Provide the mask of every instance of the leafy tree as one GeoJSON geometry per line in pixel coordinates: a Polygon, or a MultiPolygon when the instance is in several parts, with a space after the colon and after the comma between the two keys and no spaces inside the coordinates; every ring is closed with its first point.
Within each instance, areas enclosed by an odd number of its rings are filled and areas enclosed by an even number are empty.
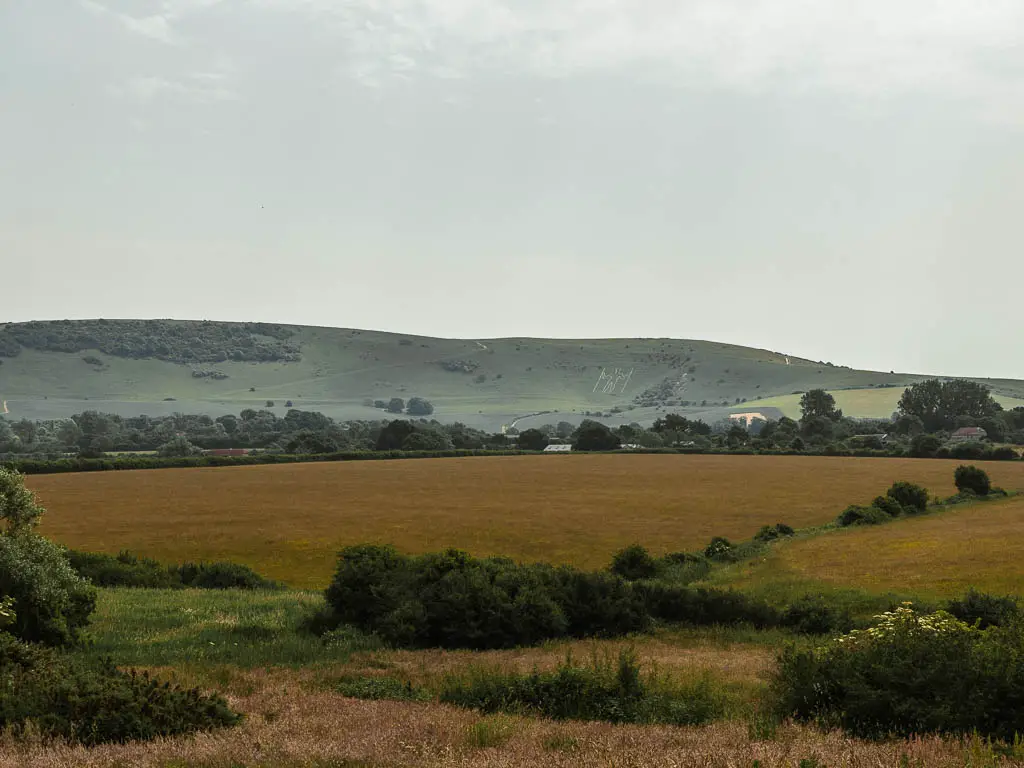
{"type": "Polygon", "coordinates": [[[405,404],[402,398],[394,397],[389,402],[387,408],[388,412],[397,414],[403,412],[405,408],[405,404]]]}
{"type": "Polygon", "coordinates": [[[570,437],[574,431],[574,428],[572,424],[566,421],[559,421],[556,427],[555,433],[559,438],[566,439],[570,437]]]}
{"type": "Polygon", "coordinates": [[[979,419],[993,416],[1002,410],[1000,405],[993,399],[987,386],[969,380],[955,380],[944,382],[933,379],[917,383],[906,389],[900,399],[898,409],[901,415],[915,416],[920,419],[927,431],[932,432],[954,427],[957,417],[963,416],[979,419]]]}
{"type": "Polygon", "coordinates": [[[955,485],[960,492],[969,491],[981,496],[987,496],[991,490],[991,482],[989,477],[985,471],[975,466],[970,466],[960,465],[955,471],[955,485]]]}
{"type": "Polygon", "coordinates": [[[574,450],[583,451],[603,451],[616,450],[621,447],[621,440],[606,425],[588,419],[583,421],[575,433],[573,445],[574,450]]]}
{"type": "Polygon", "coordinates": [[[430,402],[420,397],[411,397],[406,406],[406,411],[409,415],[420,416],[428,416],[434,413],[434,407],[430,402]]]}
{"type": "Polygon", "coordinates": [[[451,441],[445,433],[431,429],[417,429],[404,438],[401,446],[403,450],[412,451],[437,451],[450,450],[453,446],[451,441]]]}
{"type": "Polygon", "coordinates": [[[66,645],[76,643],[95,605],[96,591],[71,568],[60,547],[36,534],[35,530],[44,511],[30,491],[25,488],[22,475],[0,467],[0,519],[4,527],[0,530],[0,596],[12,599],[7,603],[13,607],[13,623],[7,630],[22,640],[57,645],[66,645]]]}
{"type": "Polygon", "coordinates": [[[160,446],[157,452],[160,457],[185,457],[199,455],[203,453],[202,449],[192,443],[185,436],[179,436],[160,446]]]}
{"type": "Polygon", "coordinates": [[[407,437],[417,430],[412,422],[405,420],[394,420],[385,425],[381,430],[376,443],[376,450],[380,451],[401,450],[407,437]]]}
{"type": "Polygon", "coordinates": [[[518,436],[518,446],[524,450],[541,451],[548,445],[549,441],[548,437],[540,430],[531,428],[524,431],[518,436]]]}
{"type": "Polygon", "coordinates": [[[816,417],[827,419],[835,422],[842,419],[842,411],[836,408],[834,397],[823,389],[814,389],[807,392],[801,397],[800,404],[803,422],[816,417]]]}
{"type": "Polygon", "coordinates": [[[325,454],[337,452],[340,448],[339,443],[328,433],[323,431],[303,430],[294,435],[285,446],[286,453],[307,455],[316,454],[325,454]]]}
{"type": "Polygon", "coordinates": [[[801,432],[804,437],[814,441],[821,441],[830,438],[834,432],[834,422],[828,418],[820,415],[812,415],[801,420],[801,432]]]}

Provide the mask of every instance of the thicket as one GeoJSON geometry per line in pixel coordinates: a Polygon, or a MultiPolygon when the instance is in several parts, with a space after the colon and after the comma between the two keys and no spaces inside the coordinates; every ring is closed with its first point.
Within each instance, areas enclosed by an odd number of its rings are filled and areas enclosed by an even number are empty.
{"type": "Polygon", "coordinates": [[[101,553],[92,553],[67,550],[66,555],[72,569],[96,586],[176,589],[187,588],[212,589],[281,589],[282,585],[272,580],[267,579],[245,565],[224,561],[175,564],[165,565],[155,560],[124,551],[115,556],[101,553]]]}
{"type": "Polygon", "coordinates": [[[157,359],[179,363],[207,363],[233,360],[256,362],[300,360],[300,345],[290,341],[294,331],[284,326],[264,323],[218,323],[187,321],[136,320],[101,320],[43,321],[7,324],[0,332],[0,356],[13,357],[20,353],[22,347],[43,351],[74,353],[90,350],[98,350],[112,356],[137,359],[157,359]]]}
{"type": "Polygon", "coordinates": [[[443,702],[488,713],[503,712],[524,715],[541,716],[558,720],[594,720],[622,723],[700,725],[720,718],[726,712],[726,698],[705,678],[689,685],[674,684],[654,675],[643,675],[634,654],[623,650],[616,663],[594,657],[588,665],[577,664],[570,656],[553,671],[518,674],[496,669],[476,668],[460,675],[450,675],[444,680],[439,698],[443,702]]]}
{"type": "Polygon", "coordinates": [[[970,492],[980,496],[986,496],[991,492],[992,488],[990,479],[986,472],[978,467],[962,465],[955,470],[955,485],[960,492],[970,492]]]}
{"type": "Polygon", "coordinates": [[[119,671],[109,660],[92,661],[83,657],[21,642],[0,631],[0,728],[16,737],[25,736],[61,739],[88,746],[106,742],[117,742],[164,737],[234,725],[241,719],[221,697],[162,683],[146,674],[119,671]]]}
{"type": "Polygon", "coordinates": [[[853,631],[813,650],[790,646],[782,652],[771,688],[776,715],[816,724],[825,728],[840,728],[855,736],[878,739],[931,733],[976,734],[1012,742],[1024,729],[1024,635],[1018,622],[984,629],[973,627],[945,612],[922,615],[906,604],[877,618],[877,623],[867,630],[853,631]]]}

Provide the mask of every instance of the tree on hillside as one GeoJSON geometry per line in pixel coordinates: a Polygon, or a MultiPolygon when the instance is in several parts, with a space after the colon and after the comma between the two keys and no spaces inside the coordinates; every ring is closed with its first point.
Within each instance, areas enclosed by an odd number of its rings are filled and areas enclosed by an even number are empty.
{"type": "Polygon", "coordinates": [[[157,452],[160,457],[185,457],[203,454],[203,450],[192,443],[185,436],[178,436],[160,446],[157,452]]]}
{"type": "Polygon", "coordinates": [[[823,389],[814,389],[804,393],[800,400],[800,405],[803,421],[816,417],[820,417],[834,421],[840,421],[843,416],[842,411],[837,409],[834,397],[823,389]]]}
{"type": "Polygon", "coordinates": [[[602,451],[615,450],[621,447],[621,440],[605,425],[595,421],[587,419],[582,422],[574,434],[573,449],[580,451],[602,451]]]}
{"type": "Polygon", "coordinates": [[[434,407],[430,402],[421,397],[411,397],[406,406],[406,410],[407,414],[417,416],[428,416],[434,413],[434,407]]]}
{"type": "Polygon", "coordinates": [[[405,404],[402,398],[394,397],[390,399],[386,410],[391,413],[402,413],[405,408],[405,404]]]}
{"type": "Polygon", "coordinates": [[[932,432],[954,427],[959,416],[978,420],[993,416],[1003,409],[992,397],[988,387],[973,381],[959,380],[944,382],[932,379],[909,386],[900,398],[898,410],[901,415],[915,416],[923,423],[925,430],[932,432]]]}
{"type": "Polygon", "coordinates": [[[574,428],[572,424],[566,421],[559,421],[555,429],[555,433],[559,438],[566,439],[570,437],[574,431],[574,428]]]}
{"type": "Polygon", "coordinates": [[[395,420],[390,422],[382,428],[377,440],[376,446],[376,450],[381,451],[398,450],[402,449],[405,439],[417,429],[412,422],[405,420],[395,420]]]}

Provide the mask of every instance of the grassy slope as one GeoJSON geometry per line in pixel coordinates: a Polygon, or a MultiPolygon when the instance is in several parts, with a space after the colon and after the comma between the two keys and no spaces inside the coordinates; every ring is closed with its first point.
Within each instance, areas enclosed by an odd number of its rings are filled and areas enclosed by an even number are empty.
{"type": "MultiPolygon", "coordinates": [[[[895,411],[904,388],[883,388],[876,389],[832,390],[837,405],[846,415],[861,418],[887,416],[895,411]]],[[[745,407],[754,410],[761,408],[776,408],[790,418],[799,419],[801,414],[799,402],[801,395],[792,394],[761,399],[746,403],[745,407]]],[[[1006,409],[1024,406],[1024,398],[997,394],[994,398],[1006,409]]],[[[1007,385],[1002,384],[1007,391],[1013,391],[1007,385]]]]}
{"type": "MultiPolygon", "coordinates": [[[[364,398],[425,396],[437,406],[437,417],[495,428],[527,413],[557,410],[570,421],[584,411],[629,406],[635,395],[668,379],[681,382],[677,398],[698,403],[785,396],[815,387],[838,390],[887,384],[902,388],[921,376],[858,371],[791,358],[769,351],[702,341],[649,339],[567,340],[517,339],[449,340],[345,329],[301,327],[294,338],[302,344],[302,361],[291,363],[226,363],[215,366],[231,376],[227,380],[193,379],[188,366],[152,360],[129,360],[93,353],[107,364],[99,369],[82,362],[82,354],[26,351],[0,365],[0,398],[10,401],[11,418],[64,416],[87,407],[123,413],[201,411],[216,414],[263,406],[269,398],[283,412],[285,400],[292,400],[296,407],[320,410],[340,418],[376,418],[381,412],[362,406],[364,398]],[[611,395],[593,391],[601,369],[634,371],[627,387],[611,395]],[[446,372],[436,363],[454,359],[473,361],[480,366],[474,374],[446,372]],[[478,373],[487,377],[484,383],[474,381],[478,373]]],[[[877,408],[849,409],[859,415],[887,415],[892,409],[887,397],[898,396],[901,389],[883,390],[877,408]]],[[[1002,394],[1024,396],[1024,381],[992,382],[1002,394]]],[[[654,409],[639,409],[623,415],[622,421],[650,421],[658,415],[654,409]]],[[[724,409],[691,407],[693,415],[721,416],[724,409]]],[[[792,407],[791,399],[783,399],[784,408],[792,407]]]]}

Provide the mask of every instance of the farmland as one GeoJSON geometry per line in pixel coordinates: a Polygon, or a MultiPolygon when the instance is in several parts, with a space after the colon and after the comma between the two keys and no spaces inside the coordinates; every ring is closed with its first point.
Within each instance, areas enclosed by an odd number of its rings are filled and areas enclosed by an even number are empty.
{"type": "MultiPolygon", "coordinates": [[[[764,524],[783,522],[799,528],[827,523],[849,503],[865,503],[900,478],[918,483],[940,497],[953,493],[952,476],[956,461],[757,456],[576,455],[312,464],[33,476],[27,480],[48,510],[42,533],[73,548],[114,553],[126,548],[161,560],[226,559],[241,562],[294,587],[323,588],[331,575],[337,550],[344,545],[365,542],[390,543],[407,552],[435,551],[452,545],[478,555],[500,554],[522,560],[567,563],[589,568],[605,567],[614,551],[637,541],[657,553],[701,548],[714,536],[747,539],[764,524]]],[[[995,483],[1010,489],[1024,488],[1024,463],[992,463],[986,467],[995,483]]]]}

